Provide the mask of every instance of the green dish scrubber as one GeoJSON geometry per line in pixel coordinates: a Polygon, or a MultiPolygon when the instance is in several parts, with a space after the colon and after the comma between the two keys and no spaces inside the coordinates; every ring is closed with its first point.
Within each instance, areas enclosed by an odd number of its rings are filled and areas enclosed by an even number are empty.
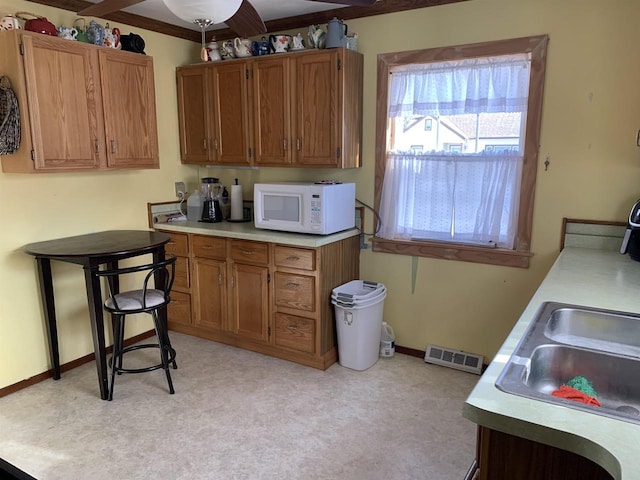
{"type": "Polygon", "coordinates": [[[580,391],[594,398],[597,398],[597,393],[594,388],[592,384],[586,377],[582,376],[575,376],[563,384],[580,391]]]}

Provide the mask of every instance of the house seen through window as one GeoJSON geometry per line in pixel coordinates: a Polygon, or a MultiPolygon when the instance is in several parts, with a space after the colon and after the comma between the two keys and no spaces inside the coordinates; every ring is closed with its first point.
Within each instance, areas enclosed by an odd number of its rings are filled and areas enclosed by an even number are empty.
{"type": "Polygon", "coordinates": [[[374,241],[374,251],[382,251],[526,267],[530,256],[531,223],[538,149],[547,37],[541,36],[471,45],[392,54],[379,56],[378,95],[387,101],[377,110],[377,137],[383,148],[377,148],[376,171],[376,207],[380,214],[379,232],[374,241]]]}

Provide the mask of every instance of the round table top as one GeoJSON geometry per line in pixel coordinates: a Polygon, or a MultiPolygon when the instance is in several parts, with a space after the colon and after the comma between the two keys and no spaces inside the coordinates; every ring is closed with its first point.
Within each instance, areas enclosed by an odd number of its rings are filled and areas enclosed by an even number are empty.
{"type": "Polygon", "coordinates": [[[99,232],[63,238],[28,244],[23,248],[26,253],[36,256],[55,258],[60,257],[98,257],[108,255],[124,255],[134,252],[152,249],[167,243],[170,239],[170,235],[160,232],[136,230],[111,230],[109,231],[99,232]]]}

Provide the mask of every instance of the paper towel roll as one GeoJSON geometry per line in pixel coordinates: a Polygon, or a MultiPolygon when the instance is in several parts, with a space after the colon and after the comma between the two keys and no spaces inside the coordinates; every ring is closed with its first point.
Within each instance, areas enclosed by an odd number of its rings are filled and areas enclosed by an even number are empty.
{"type": "Polygon", "coordinates": [[[231,191],[230,195],[231,199],[231,212],[230,216],[231,220],[243,220],[243,200],[242,185],[231,185],[231,191]]]}

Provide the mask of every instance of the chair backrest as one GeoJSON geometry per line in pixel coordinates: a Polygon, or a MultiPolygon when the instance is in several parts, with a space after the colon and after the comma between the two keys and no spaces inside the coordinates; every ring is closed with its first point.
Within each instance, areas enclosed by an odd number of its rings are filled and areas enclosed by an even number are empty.
{"type": "MultiPolygon", "coordinates": [[[[142,272],[147,272],[144,278],[141,289],[143,294],[141,295],[142,307],[138,311],[152,310],[170,302],[170,292],[172,288],[175,277],[175,270],[176,256],[171,256],[162,261],[142,265],[97,271],[97,276],[106,277],[110,297],[114,306],[111,310],[121,310],[117,303],[117,288],[120,276],[142,272]],[[147,291],[152,289],[158,290],[162,292],[164,296],[164,300],[161,305],[146,306],[147,291]],[[153,277],[154,283],[151,287],[149,283],[153,277]]],[[[127,309],[128,313],[136,313],[130,309],[127,309]]]]}

